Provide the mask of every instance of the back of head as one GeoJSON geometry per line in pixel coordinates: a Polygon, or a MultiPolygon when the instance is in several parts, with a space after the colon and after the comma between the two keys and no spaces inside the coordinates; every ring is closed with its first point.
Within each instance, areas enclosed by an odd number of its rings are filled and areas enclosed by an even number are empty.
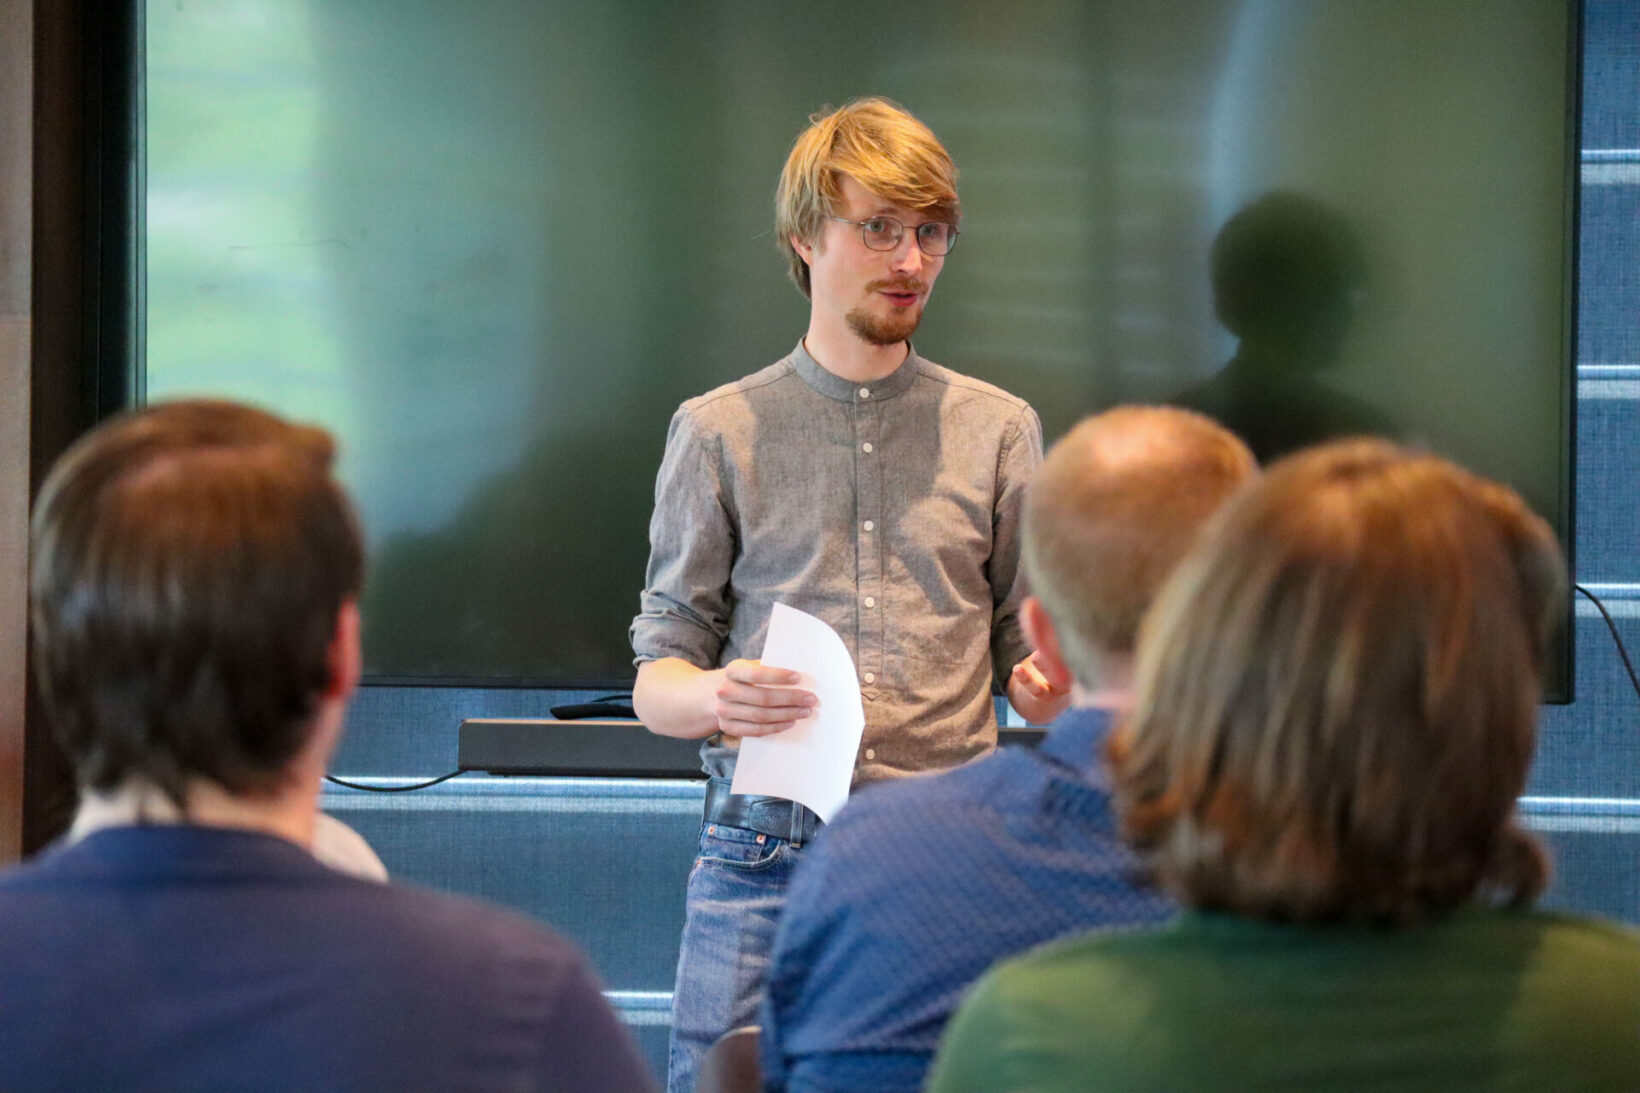
{"type": "Polygon", "coordinates": [[[1084,687],[1098,687],[1101,660],[1132,653],[1141,619],[1161,585],[1229,496],[1257,472],[1252,454],[1235,435],[1202,415],[1167,407],[1122,407],[1085,419],[1057,442],[1029,485],[1025,507],[1023,560],[1029,584],[1052,618],[1067,665],[1084,687]]]}
{"type": "Polygon", "coordinates": [[[35,665],[48,715],[85,788],[108,791],[134,778],[156,786],[182,808],[188,780],[202,777],[244,796],[272,792],[282,781],[286,766],[307,741],[318,698],[331,681],[330,651],[341,607],[360,593],[363,566],[361,541],[349,503],[332,475],[333,444],[327,435],[230,402],[193,401],[165,404],[114,418],[81,439],[54,467],[39,495],[33,520],[31,586],[35,665]]]}
{"type": "Polygon", "coordinates": [[[930,129],[902,107],[886,99],[873,97],[854,100],[839,109],[812,114],[809,125],[797,138],[779,179],[775,203],[777,243],[789,260],[792,277],[806,297],[810,294],[809,268],[792,244],[793,236],[810,244],[817,241],[824,223],[842,204],[841,177],[847,175],[881,198],[954,225],[960,221],[961,210],[956,191],[957,172],[951,158],[930,129]]]}
{"type": "Polygon", "coordinates": [[[1113,746],[1119,805],[1130,838],[1151,854],[1161,882],[1186,904],[1281,920],[1411,923],[1487,894],[1525,903],[1541,890],[1547,870],[1536,844],[1513,824],[1513,806],[1531,763],[1541,667],[1564,585],[1564,568],[1553,534],[1514,493],[1437,458],[1374,440],[1327,445],[1281,461],[1230,506],[1184,563],[1147,620],[1139,648],[1136,712],[1113,746]]]}

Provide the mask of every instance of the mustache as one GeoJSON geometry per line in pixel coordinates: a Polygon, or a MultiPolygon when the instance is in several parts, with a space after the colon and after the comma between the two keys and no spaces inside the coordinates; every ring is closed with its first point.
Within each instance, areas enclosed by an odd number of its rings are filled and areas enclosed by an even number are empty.
{"type": "Polygon", "coordinates": [[[868,291],[873,292],[883,291],[897,293],[908,293],[923,294],[927,291],[924,283],[914,278],[892,278],[871,282],[868,286],[868,291]]]}

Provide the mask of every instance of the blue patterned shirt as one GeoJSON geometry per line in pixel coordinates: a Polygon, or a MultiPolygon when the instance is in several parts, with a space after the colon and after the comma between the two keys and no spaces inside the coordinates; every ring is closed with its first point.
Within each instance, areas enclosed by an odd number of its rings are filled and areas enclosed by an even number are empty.
{"type": "Polygon", "coordinates": [[[1068,933],[1099,927],[1151,924],[1171,916],[1172,904],[1137,881],[1135,859],[1117,837],[1108,782],[1098,758],[1110,721],[1108,711],[1072,708],[1056,722],[1038,749],[1009,748],[955,771],[862,790],[819,835],[794,876],[767,980],[761,1048],[767,1090],[919,1091],[945,1024],[975,980],[996,961],[1068,933]]]}

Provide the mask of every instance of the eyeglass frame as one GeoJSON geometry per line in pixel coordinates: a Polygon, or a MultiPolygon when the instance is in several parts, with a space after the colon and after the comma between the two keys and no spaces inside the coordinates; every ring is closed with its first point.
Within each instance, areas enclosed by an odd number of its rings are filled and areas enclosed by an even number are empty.
{"type": "Polygon", "coordinates": [[[928,257],[946,257],[954,250],[960,231],[947,221],[929,220],[917,225],[913,228],[896,217],[883,214],[878,214],[855,220],[833,215],[826,219],[853,225],[860,229],[862,243],[866,248],[878,253],[888,253],[898,248],[904,237],[906,231],[909,227],[918,248],[928,257]],[[875,247],[867,239],[865,224],[875,220],[885,221],[898,226],[896,237],[887,247],[875,247]],[[922,227],[930,224],[941,224],[949,231],[949,243],[945,251],[937,253],[928,250],[920,233],[922,227]]]}

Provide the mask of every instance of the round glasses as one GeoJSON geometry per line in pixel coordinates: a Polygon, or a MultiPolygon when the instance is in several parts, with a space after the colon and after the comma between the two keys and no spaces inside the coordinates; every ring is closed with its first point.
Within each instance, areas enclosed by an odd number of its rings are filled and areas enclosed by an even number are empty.
{"type": "MultiPolygon", "coordinates": [[[[894,250],[902,240],[906,227],[900,220],[887,216],[874,216],[859,220],[833,216],[829,219],[858,226],[866,248],[878,251],[894,250]]],[[[953,249],[959,232],[953,225],[940,221],[928,221],[914,227],[914,237],[919,248],[928,256],[943,257],[953,249]]]]}

